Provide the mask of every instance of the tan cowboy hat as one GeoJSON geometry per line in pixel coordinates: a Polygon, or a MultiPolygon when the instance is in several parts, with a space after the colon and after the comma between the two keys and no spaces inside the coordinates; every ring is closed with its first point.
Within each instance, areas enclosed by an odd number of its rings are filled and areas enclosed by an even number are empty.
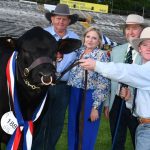
{"type": "Polygon", "coordinates": [[[69,5],[63,4],[58,4],[55,9],[56,10],[54,10],[50,12],[48,10],[45,12],[45,16],[47,20],[51,23],[51,16],[59,15],[62,16],[69,16],[70,20],[71,20],[69,25],[73,24],[78,21],[79,16],[76,14],[70,14],[70,10],[68,6],[69,5]]]}
{"type": "Polygon", "coordinates": [[[121,24],[120,25],[121,28],[125,28],[126,25],[134,24],[138,24],[144,27],[148,26],[147,22],[146,24],[143,17],[139,15],[135,14],[131,14],[129,15],[128,15],[126,20],[125,23],[121,24]]]}
{"type": "Polygon", "coordinates": [[[146,29],[145,27],[141,33],[140,38],[133,39],[131,42],[131,44],[135,50],[139,51],[139,44],[145,40],[150,40],[150,27],[146,27],[146,29]]]}

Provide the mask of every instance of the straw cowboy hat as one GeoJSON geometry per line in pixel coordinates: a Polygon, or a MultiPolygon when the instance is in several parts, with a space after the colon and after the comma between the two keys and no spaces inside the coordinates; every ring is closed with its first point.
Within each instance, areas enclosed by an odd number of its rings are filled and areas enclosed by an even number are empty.
{"type": "Polygon", "coordinates": [[[78,21],[79,16],[76,14],[70,14],[70,10],[68,6],[69,5],[63,4],[58,4],[55,9],[56,10],[54,10],[50,12],[48,10],[45,12],[45,16],[47,20],[51,23],[51,17],[56,15],[65,16],[69,16],[70,20],[71,20],[69,25],[73,24],[78,21]]]}
{"type": "Polygon", "coordinates": [[[142,16],[135,14],[130,14],[129,16],[128,14],[126,21],[122,24],[120,24],[121,29],[122,28],[125,28],[126,25],[134,24],[138,24],[144,27],[148,26],[146,22],[145,24],[144,18],[142,16]]]}
{"type": "Polygon", "coordinates": [[[145,27],[141,33],[140,38],[134,39],[131,41],[131,44],[135,50],[139,51],[139,44],[145,40],[150,40],[150,27],[146,27],[146,29],[145,27]]]}

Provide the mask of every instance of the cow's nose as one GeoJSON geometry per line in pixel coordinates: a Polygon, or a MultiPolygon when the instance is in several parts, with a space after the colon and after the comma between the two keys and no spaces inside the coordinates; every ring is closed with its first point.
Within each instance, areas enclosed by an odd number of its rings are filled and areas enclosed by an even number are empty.
{"type": "Polygon", "coordinates": [[[53,81],[53,77],[52,74],[50,74],[46,75],[42,73],[38,73],[40,74],[41,81],[43,85],[51,85],[53,81]]]}
{"type": "Polygon", "coordinates": [[[52,76],[42,76],[41,79],[41,81],[43,85],[51,85],[53,81],[53,80],[52,76]]]}

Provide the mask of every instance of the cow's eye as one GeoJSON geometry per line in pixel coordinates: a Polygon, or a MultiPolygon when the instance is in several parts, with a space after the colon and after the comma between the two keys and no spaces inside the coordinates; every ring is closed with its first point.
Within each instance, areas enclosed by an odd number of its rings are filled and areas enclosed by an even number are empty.
{"type": "Polygon", "coordinates": [[[30,57],[30,55],[28,51],[24,49],[22,49],[23,55],[25,57],[30,57]]]}
{"type": "Polygon", "coordinates": [[[56,54],[53,55],[49,58],[53,60],[51,61],[55,61],[56,59],[56,54]]]}

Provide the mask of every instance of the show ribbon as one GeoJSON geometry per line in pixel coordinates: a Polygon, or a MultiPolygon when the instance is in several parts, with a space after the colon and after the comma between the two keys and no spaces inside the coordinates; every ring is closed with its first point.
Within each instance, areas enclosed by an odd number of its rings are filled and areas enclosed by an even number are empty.
{"type": "Polygon", "coordinates": [[[10,58],[7,64],[6,70],[7,82],[10,93],[11,96],[13,101],[15,114],[18,124],[18,126],[11,137],[9,141],[6,149],[9,150],[18,150],[22,134],[22,132],[24,132],[23,137],[23,150],[31,150],[32,143],[33,131],[33,122],[37,120],[40,115],[42,111],[46,100],[47,94],[45,96],[43,100],[32,116],[32,120],[26,121],[24,120],[19,106],[17,94],[17,91],[15,83],[16,61],[15,61],[17,57],[17,52],[15,51],[10,58]]]}

